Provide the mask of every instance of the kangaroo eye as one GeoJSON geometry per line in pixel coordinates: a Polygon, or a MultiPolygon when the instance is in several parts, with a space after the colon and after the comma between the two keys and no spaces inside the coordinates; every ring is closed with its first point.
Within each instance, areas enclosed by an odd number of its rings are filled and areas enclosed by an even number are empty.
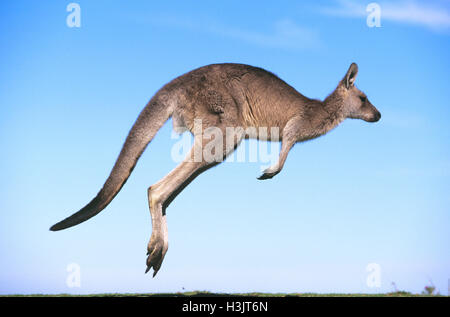
{"type": "Polygon", "coordinates": [[[365,102],[367,98],[368,97],[362,96],[360,96],[360,100],[363,102],[365,102]]]}

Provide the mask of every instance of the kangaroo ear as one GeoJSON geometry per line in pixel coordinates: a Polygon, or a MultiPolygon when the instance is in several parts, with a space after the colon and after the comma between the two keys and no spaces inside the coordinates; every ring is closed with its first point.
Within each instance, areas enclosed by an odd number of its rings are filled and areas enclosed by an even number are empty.
{"type": "Polygon", "coordinates": [[[349,68],[344,78],[344,83],[346,88],[348,89],[353,85],[357,75],[358,71],[358,67],[356,63],[352,63],[349,68]]]}

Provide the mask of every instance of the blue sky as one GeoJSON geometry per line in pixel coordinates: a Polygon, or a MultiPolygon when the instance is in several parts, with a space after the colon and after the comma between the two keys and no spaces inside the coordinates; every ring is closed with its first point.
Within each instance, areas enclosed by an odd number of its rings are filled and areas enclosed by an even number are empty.
{"type": "Polygon", "coordinates": [[[449,88],[450,5],[448,1],[413,2],[409,1],[378,2],[381,8],[381,27],[367,27],[364,1],[315,1],[307,4],[296,1],[194,1],[78,1],[81,9],[81,28],[69,28],[66,23],[68,1],[2,1],[0,7],[0,132],[1,163],[0,202],[0,294],[25,293],[163,292],[184,290],[294,292],[392,292],[392,282],[399,289],[418,293],[431,281],[443,294],[447,294],[450,266],[449,242],[450,170],[449,88]],[[171,125],[168,121],[148,147],[126,185],[105,211],[82,225],[60,232],[48,232],[49,226],[80,209],[97,193],[107,176],[137,115],[154,93],[169,80],[198,66],[221,62],[246,63],[271,70],[308,97],[323,99],[334,89],[352,61],[360,65],[356,83],[383,115],[376,125],[349,119],[324,137],[294,146],[281,173],[269,181],[258,181],[260,163],[224,163],[196,178],[168,208],[169,250],[156,279],[144,274],[146,248],[152,229],[145,190],[176,166],[170,155],[176,140],[171,137],[171,125]],[[381,287],[371,288],[366,284],[368,263],[377,263],[381,269],[381,287]],[[67,287],[68,265],[75,262],[80,268],[81,287],[67,287]]]}

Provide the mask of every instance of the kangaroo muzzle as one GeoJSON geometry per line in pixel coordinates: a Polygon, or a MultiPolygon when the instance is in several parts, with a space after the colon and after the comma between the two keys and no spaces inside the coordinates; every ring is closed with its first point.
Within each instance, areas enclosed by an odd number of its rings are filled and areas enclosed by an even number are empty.
{"type": "Polygon", "coordinates": [[[367,121],[371,122],[375,122],[379,121],[381,117],[381,114],[377,109],[376,112],[375,112],[370,120],[367,121]]]}

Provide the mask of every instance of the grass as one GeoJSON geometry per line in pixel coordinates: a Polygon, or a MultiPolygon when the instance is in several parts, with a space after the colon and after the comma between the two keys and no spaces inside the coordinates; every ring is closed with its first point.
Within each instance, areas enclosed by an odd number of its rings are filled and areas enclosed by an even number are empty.
{"type": "Polygon", "coordinates": [[[249,293],[215,293],[204,291],[194,291],[190,292],[164,293],[116,293],[94,294],[84,295],[62,294],[41,294],[19,295],[0,295],[0,297],[4,296],[9,297],[231,297],[229,296],[236,297],[439,297],[443,295],[436,295],[414,294],[402,291],[387,293],[372,294],[358,293],[351,293],[347,294],[343,293],[332,293],[328,294],[312,293],[261,293],[257,292],[249,293]]]}

